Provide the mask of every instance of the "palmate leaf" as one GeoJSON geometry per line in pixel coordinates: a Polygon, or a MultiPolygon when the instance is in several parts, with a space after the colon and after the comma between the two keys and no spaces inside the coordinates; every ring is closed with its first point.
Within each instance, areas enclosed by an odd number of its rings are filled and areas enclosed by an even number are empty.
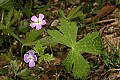
{"type": "MultiPolygon", "coordinates": [[[[87,35],[82,39],[78,41],[76,45],[79,50],[79,51],[83,52],[87,52],[93,54],[97,54],[101,52],[100,49],[98,49],[96,44],[99,42],[98,40],[97,42],[96,39],[99,35],[99,33],[98,32],[94,32],[92,33],[87,35]],[[96,42],[95,44],[95,40],[96,42]]],[[[101,45],[99,44],[98,44],[99,46],[101,45]]]]}
{"type": "Polygon", "coordinates": [[[60,25],[62,25],[57,27],[60,31],[54,30],[48,30],[48,34],[50,34],[52,36],[53,40],[67,46],[72,48],[76,43],[77,31],[78,28],[77,28],[76,24],[72,22],[70,23],[64,19],[62,17],[61,21],[60,25]]]}
{"type": "Polygon", "coordinates": [[[36,54],[37,52],[39,56],[38,61],[39,59],[38,63],[40,64],[44,59],[45,62],[53,60],[54,60],[56,59],[52,56],[54,55],[49,55],[49,53],[45,54],[44,55],[44,50],[48,47],[45,46],[44,48],[41,44],[40,41],[37,41],[34,48],[36,54]]]}
{"type": "Polygon", "coordinates": [[[72,69],[73,75],[74,77],[79,78],[86,77],[88,73],[89,69],[89,64],[83,57],[79,52],[77,49],[77,48],[73,49],[72,49],[67,56],[62,65],[65,66],[65,67],[67,71],[71,71],[72,69]],[[72,68],[73,66],[73,70],[72,68]]]}
{"type": "Polygon", "coordinates": [[[96,47],[97,39],[96,39],[99,35],[99,33],[97,32],[95,32],[91,34],[89,34],[83,38],[84,39],[78,41],[77,43],[76,41],[77,33],[77,29],[78,29],[75,23],[73,22],[69,22],[64,19],[61,19],[60,27],[59,25],[58,27],[59,31],[57,30],[48,30],[48,34],[53,37],[51,38],[56,42],[60,43],[67,46],[71,48],[71,49],[68,54],[65,60],[64,60],[63,64],[65,67],[67,71],[72,71],[74,76],[75,77],[79,78],[83,78],[83,77],[87,76],[89,70],[89,66],[88,62],[84,59],[80,53],[80,51],[82,52],[86,52],[94,54],[96,54],[100,53],[100,50],[97,48],[96,47]],[[93,41],[96,40],[95,42],[93,41]]]}

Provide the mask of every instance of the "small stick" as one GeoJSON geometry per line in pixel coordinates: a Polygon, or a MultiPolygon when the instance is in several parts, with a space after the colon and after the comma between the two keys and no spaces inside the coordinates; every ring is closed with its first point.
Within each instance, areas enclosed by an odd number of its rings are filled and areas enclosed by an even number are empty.
{"type": "Polygon", "coordinates": [[[94,23],[96,24],[104,23],[109,22],[113,22],[118,20],[115,19],[106,19],[108,20],[104,20],[97,22],[94,23]]]}

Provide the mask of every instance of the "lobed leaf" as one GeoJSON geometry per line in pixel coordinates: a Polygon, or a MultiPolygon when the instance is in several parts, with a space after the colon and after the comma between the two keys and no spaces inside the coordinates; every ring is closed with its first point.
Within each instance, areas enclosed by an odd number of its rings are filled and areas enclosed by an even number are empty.
{"type": "Polygon", "coordinates": [[[48,34],[50,34],[55,42],[58,42],[62,44],[72,48],[74,44],[75,45],[76,44],[77,30],[78,29],[75,23],[73,22],[71,23],[65,20],[66,19],[61,19],[61,21],[60,26],[56,27],[61,31],[53,30],[48,30],[48,34]]]}
{"type": "Polygon", "coordinates": [[[41,41],[37,41],[34,48],[35,52],[39,54],[39,56],[42,56],[44,54],[44,50],[48,47],[42,47],[41,43],[39,42],[41,41]]]}
{"type": "Polygon", "coordinates": [[[22,41],[23,45],[29,46],[34,45],[34,41],[38,38],[43,31],[43,29],[39,30],[31,30],[31,31],[26,33],[26,38],[22,41]]]}
{"type": "Polygon", "coordinates": [[[64,18],[66,18],[65,15],[64,11],[58,8],[57,9],[60,15],[64,18]]]}
{"type": "Polygon", "coordinates": [[[64,65],[67,70],[67,71],[71,71],[72,69],[73,75],[73,76],[77,78],[81,78],[87,76],[89,69],[89,64],[83,57],[79,52],[77,49],[76,47],[76,49],[72,49],[67,56],[67,57],[64,61],[62,65],[64,65]]]}
{"type": "Polygon", "coordinates": [[[75,77],[83,79],[83,77],[86,77],[89,70],[89,65],[88,63],[83,57],[80,53],[81,52],[86,52],[94,54],[96,54],[100,53],[102,48],[101,47],[97,47],[101,44],[103,44],[100,41],[99,37],[99,33],[98,32],[94,32],[85,36],[85,37],[77,42],[76,41],[77,33],[77,29],[78,29],[75,23],[73,22],[69,22],[65,20],[67,19],[62,19],[61,18],[60,23],[61,21],[60,26],[56,27],[60,30],[59,31],[57,30],[48,30],[48,34],[51,36],[52,36],[53,41],[60,43],[67,46],[71,48],[71,49],[67,56],[65,60],[64,60],[62,65],[64,65],[67,71],[72,71],[74,76],[75,77]]]}
{"type": "Polygon", "coordinates": [[[67,16],[68,19],[70,19],[74,17],[74,16],[79,10],[82,6],[79,6],[69,12],[67,16]]]}
{"type": "MultiPolygon", "coordinates": [[[[99,33],[98,32],[94,32],[92,33],[87,35],[82,39],[77,42],[76,46],[78,47],[79,51],[83,52],[87,52],[93,54],[97,54],[101,52],[101,50],[97,49],[96,44],[94,44],[95,39],[99,36],[99,33]]],[[[98,42],[100,41],[95,41],[98,42]]]]}

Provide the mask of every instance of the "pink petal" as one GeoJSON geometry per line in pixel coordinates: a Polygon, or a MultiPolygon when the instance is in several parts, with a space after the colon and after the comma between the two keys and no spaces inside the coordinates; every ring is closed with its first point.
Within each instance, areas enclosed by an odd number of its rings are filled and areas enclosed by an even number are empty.
{"type": "Polygon", "coordinates": [[[41,25],[45,25],[46,23],[46,21],[44,19],[41,24],[41,25]]]}
{"type": "Polygon", "coordinates": [[[36,30],[39,30],[43,27],[41,25],[37,25],[36,28],[36,30]]]}
{"type": "Polygon", "coordinates": [[[36,60],[37,62],[37,56],[35,55],[33,57],[35,62],[36,60]]]}
{"type": "Polygon", "coordinates": [[[44,16],[43,14],[39,14],[39,19],[42,20],[43,20],[44,16]]]}
{"type": "Polygon", "coordinates": [[[36,16],[32,16],[31,19],[32,21],[37,22],[38,18],[36,16]]]}
{"type": "Polygon", "coordinates": [[[35,63],[32,59],[29,63],[29,67],[34,67],[35,65],[35,63]]]}
{"type": "Polygon", "coordinates": [[[33,29],[36,25],[35,23],[31,23],[30,25],[33,29]]]}
{"type": "Polygon", "coordinates": [[[24,56],[24,60],[27,64],[29,62],[29,58],[28,60],[29,56],[30,55],[26,54],[24,56]]]}
{"type": "Polygon", "coordinates": [[[29,55],[30,55],[34,56],[34,52],[31,50],[28,51],[29,55]]]}

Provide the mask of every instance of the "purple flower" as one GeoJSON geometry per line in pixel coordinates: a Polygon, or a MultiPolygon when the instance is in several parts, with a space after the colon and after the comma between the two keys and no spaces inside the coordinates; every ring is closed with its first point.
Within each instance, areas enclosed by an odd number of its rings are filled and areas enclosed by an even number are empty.
{"type": "Polygon", "coordinates": [[[29,54],[24,54],[24,61],[27,63],[29,63],[29,67],[34,67],[35,65],[35,61],[37,61],[37,56],[33,54],[35,53],[31,50],[28,51],[29,54]]]}
{"type": "Polygon", "coordinates": [[[32,21],[30,25],[32,28],[36,27],[36,30],[39,30],[43,27],[41,26],[46,24],[46,22],[47,21],[43,20],[44,16],[43,14],[39,14],[39,18],[35,17],[37,16],[32,16],[31,19],[32,21]]]}

